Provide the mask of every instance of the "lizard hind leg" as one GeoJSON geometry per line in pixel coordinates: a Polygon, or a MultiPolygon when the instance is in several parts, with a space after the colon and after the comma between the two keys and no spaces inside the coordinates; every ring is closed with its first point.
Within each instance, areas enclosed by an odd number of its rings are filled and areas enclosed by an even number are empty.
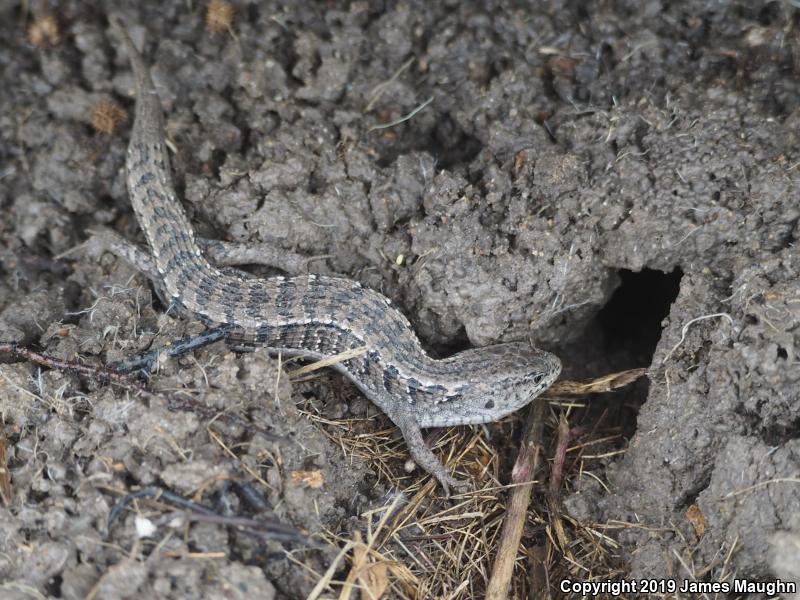
{"type": "Polygon", "coordinates": [[[226,338],[232,329],[228,324],[211,328],[198,335],[175,341],[166,346],[151,350],[134,358],[110,365],[114,370],[125,373],[137,372],[147,378],[157,365],[160,357],[173,358],[187,354],[192,351],[226,338]]]}
{"type": "Polygon", "coordinates": [[[115,232],[107,229],[90,231],[90,236],[86,244],[90,255],[98,256],[107,251],[123,260],[146,276],[151,282],[159,298],[165,306],[169,306],[168,295],[162,283],[161,276],[158,271],[155,262],[149,254],[137,245],[127,240],[115,232]]]}
{"type": "MultiPolygon", "coordinates": [[[[307,260],[300,255],[285,252],[281,253],[266,244],[255,246],[243,244],[201,239],[198,241],[205,252],[213,262],[228,272],[233,271],[232,265],[245,264],[261,264],[293,272],[300,271],[307,260]]],[[[142,273],[152,282],[154,289],[164,306],[170,307],[171,303],[153,258],[143,249],[111,230],[104,229],[92,232],[87,244],[90,254],[99,255],[107,251],[120,258],[142,273]]],[[[210,329],[196,336],[175,341],[164,347],[151,350],[130,359],[116,363],[111,367],[121,372],[137,372],[147,378],[156,367],[161,356],[172,358],[184,355],[194,350],[225,338],[232,328],[225,326],[219,326],[210,329]]],[[[237,348],[241,350],[253,348],[237,348]]]]}

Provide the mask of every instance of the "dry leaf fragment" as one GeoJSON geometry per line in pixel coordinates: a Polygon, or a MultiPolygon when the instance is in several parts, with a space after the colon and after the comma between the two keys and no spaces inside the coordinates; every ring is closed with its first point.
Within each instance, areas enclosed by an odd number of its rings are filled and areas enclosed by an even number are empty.
{"type": "Polygon", "coordinates": [[[322,487],[324,480],[321,470],[303,471],[298,471],[300,470],[290,472],[289,476],[292,483],[314,489],[318,489],[322,487]]]}
{"type": "Polygon", "coordinates": [[[687,520],[691,523],[698,538],[702,537],[705,531],[705,518],[701,510],[697,504],[693,504],[688,507],[686,514],[687,520]]]}

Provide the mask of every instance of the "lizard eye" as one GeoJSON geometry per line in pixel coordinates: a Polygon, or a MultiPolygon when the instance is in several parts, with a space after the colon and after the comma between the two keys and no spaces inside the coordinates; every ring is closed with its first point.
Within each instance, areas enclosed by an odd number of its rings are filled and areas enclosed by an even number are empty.
{"type": "Polygon", "coordinates": [[[533,382],[538,385],[542,381],[543,377],[543,374],[540,373],[540,374],[535,375],[533,379],[533,382]]]}

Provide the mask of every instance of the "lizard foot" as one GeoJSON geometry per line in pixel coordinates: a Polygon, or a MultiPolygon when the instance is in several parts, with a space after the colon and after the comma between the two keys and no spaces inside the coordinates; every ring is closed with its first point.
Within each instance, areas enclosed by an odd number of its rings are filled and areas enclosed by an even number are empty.
{"type": "Polygon", "coordinates": [[[443,489],[446,498],[450,498],[450,491],[451,487],[457,493],[466,493],[474,489],[473,481],[458,479],[449,474],[443,466],[442,467],[441,472],[430,472],[439,482],[443,489]]]}
{"type": "Polygon", "coordinates": [[[459,492],[465,492],[473,487],[471,482],[458,479],[452,476],[445,467],[437,458],[425,442],[420,427],[415,420],[404,418],[395,419],[390,415],[401,430],[412,458],[417,465],[432,475],[442,486],[446,497],[450,497],[450,487],[459,492]]]}

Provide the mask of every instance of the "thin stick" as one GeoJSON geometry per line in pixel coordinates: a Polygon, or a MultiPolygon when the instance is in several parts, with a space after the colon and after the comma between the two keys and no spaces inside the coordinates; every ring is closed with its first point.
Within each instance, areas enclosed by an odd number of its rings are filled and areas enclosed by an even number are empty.
{"type": "Polygon", "coordinates": [[[523,482],[511,491],[491,577],[487,587],[486,600],[502,600],[507,598],[507,591],[511,581],[527,514],[532,495],[534,482],[531,477],[537,472],[541,461],[544,420],[547,403],[540,400],[534,402],[529,412],[527,424],[527,435],[512,472],[512,481],[516,483],[523,482]]]}
{"type": "Polygon", "coordinates": [[[192,398],[167,392],[151,391],[142,383],[137,381],[128,375],[106,367],[85,365],[74,361],[67,361],[50,355],[42,354],[21,346],[16,342],[0,342],[0,353],[7,353],[39,365],[88,377],[96,381],[118,385],[124,389],[139,392],[148,397],[158,398],[164,400],[169,411],[193,412],[203,418],[212,420],[219,419],[229,423],[235,423],[248,429],[257,431],[270,440],[277,441],[286,440],[281,436],[277,436],[266,431],[233,414],[220,414],[218,410],[206,406],[192,398]]]}
{"type": "Polygon", "coordinates": [[[7,353],[42,366],[89,377],[103,383],[110,383],[117,384],[128,389],[147,392],[145,386],[126,375],[105,367],[98,367],[81,364],[73,361],[68,361],[49,355],[41,354],[19,345],[17,342],[0,342],[0,353],[7,353]]]}
{"type": "Polygon", "coordinates": [[[351,349],[342,352],[291,371],[288,374],[290,378],[296,378],[307,373],[334,365],[339,363],[362,355],[366,353],[368,349],[365,345],[351,349]]]}
{"type": "Polygon", "coordinates": [[[2,424],[0,424],[0,499],[5,507],[10,507],[13,499],[13,493],[11,485],[11,479],[10,472],[8,467],[6,439],[2,424]]]}
{"type": "Polygon", "coordinates": [[[629,385],[647,373],[647,368],[638,368],[609,374],[586,381],[579,381],[561,380],[556,382],[542,394],[542,398],[559,398],[563,396],[585,396],[596,393],[605,393],[629,385]]]}

